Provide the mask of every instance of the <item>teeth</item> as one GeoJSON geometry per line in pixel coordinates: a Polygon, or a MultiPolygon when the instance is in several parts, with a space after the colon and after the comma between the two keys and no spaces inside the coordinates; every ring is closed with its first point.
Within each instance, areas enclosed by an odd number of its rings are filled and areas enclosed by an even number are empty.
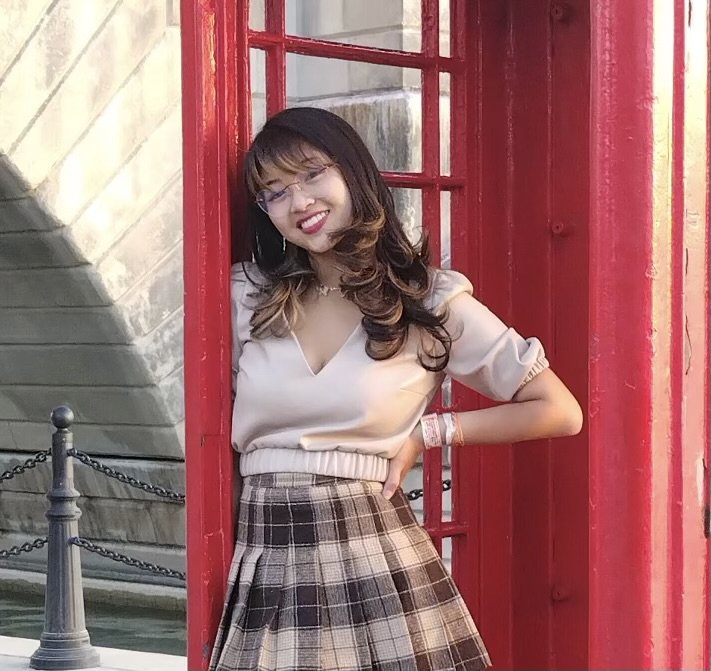
{"type": "Polygon", "coordinates": [[[303,229],[308,229],[313,227],[318,224],[321,220],[327,216],[328,211],[314,215],[305,221],[301,223],[300,227],[303,229]]]}

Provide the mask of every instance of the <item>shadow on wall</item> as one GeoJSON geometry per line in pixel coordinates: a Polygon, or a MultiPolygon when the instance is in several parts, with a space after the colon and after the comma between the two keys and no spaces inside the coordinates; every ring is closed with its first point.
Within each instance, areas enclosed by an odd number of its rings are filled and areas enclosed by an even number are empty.
{"type": "MultiPolygon", "coordinates": [[[[71,229],[53,217],[6,156],[0,154],[0,472],[50,444],[49,412],[57,405],[66,404],[75,410],[75,446],[88,453],[100,455],[105,463],[135,477],[175,490],[184,492],[182,372],[182,318],[176,348],[158,326],[150,335],[154,348],[146,348],[146,335],[138,336],[127,313],[110,296],[103,276],[82,254],[72,238],[71,229]],[[172,372],[160,379],[165,367],[172,372]]],[[[184,530],[183,507],[153,500],[78,466],[77,486],[82,495],[82,536],[136,544],[141,558],[181,567],[184,530]]],[[[0,547],[46,534],[45,510],[50,468],[48,463],[3,484],[0,497],[0,547]]],[[[140,574],[97,557],[86,562],[88,575],[125,578],[144,579],[140,574]]],[[[42,552],[25,557],[15,568],[44,570],[42,552]]],[[[159,300],[148,284],[146,300],[159,300]]],[[[176,290],[182,293],[182,282],[173,280],[176,290]]],[[[11,562],[3,562],[1,568],[12,568],[11,562]]]]}

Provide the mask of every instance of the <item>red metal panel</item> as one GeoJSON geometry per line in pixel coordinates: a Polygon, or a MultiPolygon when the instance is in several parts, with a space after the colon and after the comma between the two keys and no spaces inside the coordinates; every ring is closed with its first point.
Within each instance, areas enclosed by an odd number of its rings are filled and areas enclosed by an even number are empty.
{"type": "MultiPolygon", "coordinates": [[[[524,334],[535,334],[545,343],[552,367],[556,367],[555,345],[551,331],[553,289],[551,285],[552,255],[549,223],[551,202],[555,196],[551,191],[551,139],[555,130],[551,128],[550,24],[548,3],[524,3],[508,2],[511,31],[509,35],[509,59],[505,66],[509,83],[509,161],[506,175],[510,215],[508,272],[497,273],[511,288],[509,311],[502,304],[500,313],[524,334]]],[[[552,607],[550,586],[552,555],[552,499],[551,446],[549,440],[516,444],[513,449],[513,576],[513,668],[552,669],[552,607]]],[[[488,270],[496,281],[496,269],[490,266],[488,270]]]]}
{"type": "Polygon", "coordinates": [[[266,34],[270,34],[273,39],[271,46],[266,49],[266,107],[267,117],[271,117],[286,106],[286,59],[285,36],[285,0],[266,0],[265,8],[266,18],[265,24],[266,34]]]}
{"type": "Polygon", "coordinates": [[[651,37],[651,1],[631,4],[615,0],[605,3],[593,3],[591,14],[591,171],[590,306],[591,335],[589,432],[590,438],[590,566],[590,668],[652,668],[650,581],[652,565],[651,473],[650,444],[653,430],[650,403],[653,393],[650,365],[654,355],[651,338],[652,262],[652,192],[651,37]],[[620,226],[622,214],[636,234],[630,236],[630,226],[620,226]]]}
{"type": "Polygon", "coordinates": [[[701,668],[708,660],[708,550],[701,528],[703,497],[703,459],[708,453],[708,347],[707,90],[708,8],[697,4],[611,1],[592,5],[592,80],[590,314],[591,321],[590,408],[590,668],[701,668]]]}
{"type": "MultiPolygon", "coordinates": [[[[471,272],[478,294],[492,309],[526,335],[536,334],[544,341],[553,366],[584,404],[586,395],[587,291],[586,287],[588,180],[587,166],[588,108],[588,3],[581,0],[560,5],[544,3],[479,3],[478,16],[469,20],[477,58],[468,61],[473,82],[469,136],[470,171],[478,183],[478,204],[469,208],[470,243],[460,249],[476,251],[471,272]]],[[[477,506],[481,512],[481,627],[497,668],[585,668],[587,641],[586,489],[587,459],[584,437],[513,446],[481,446],[481,496],[477,506]]]]}
{"type": "MultiPolygon", "coordinates": [[[[478,189],[478,162],[471,159],[476,155],[478,146],[477,101],[476,89],[471,85],[475,81],[476,65],[475,34],[473,30],[475,15],[471,4],[466,0],[450,0],[450,52],[454,58],[468,62],[470,69],[469,74],[456,72],[451,75],[451,124],[450,131],[451,173],[458,182],[454,183],[451,194],[450,237],[452,265],[472,278],[474,267],[472,248],[473,217],[478,189]]],[[[452,547],[452,570],[459,588],[480,627],[482,623],[480,556],[480,508],[478,501],[480,486],[480,451],[469,445],[465,450],[452,450],[452,517],[467,531],[453,538],[452,547]]],[[[452,401],[455,412],[475,407],[475,394],[455,385],[452,401]]],[[[444,178],[440,184],[446,185],[444,178]]]]}
{"type": "MultiPolygon", "coordinates": [[[[488,303],[505,318],[509,309],[501,310],[510,294],[507,266],[510,217],[507,212],[506,183],[509,129],[505,66],[509,49],[506,4],[482,1],[467,4],[466,32],[459,40],[465,43],[471,73],[468,78],[466,97],[468,120],[466,131],[466,169],[474,188],[464,195],[464,207],[457,218],[463,222],[453,239],[452,257],[454,266],[463,270],[473,281],[477,297],[488,303]]],[[[512,551],[512,509],[511,450],[506,446],[477,446],[462,454],[463,467],[477,485],[476,493],[471,493],[469,503],[477,512],[476,564],[479,626],[497,668],[513,668],[512,551]]],[[[459,387],[458,394],[463,409],[480,407],[485,403],[472,392],[459,387]]]]}
{"type": "Polygon", "coordinates": [[[363,46],[287,35],[282,38],[277,34],[258,31],[249,31],[250,44],[255,47],[265,48],[282,44],[289,53],[320,57],[339,58],[356,62],[364,62],[408,68],[419,68],[436,66],[443,71],[455,71],[464,72],[464,61],[438,55],[428,56],[418,53],[363,46]]]}
{"type": "Polygon", "coordinates": [[[234,110],[230,87],[235,39],[233,7],[217,2],[184,0],[181,4],[181,23],[183,98],[184,252],[185,320],[184,324],[185,360],[186,447],[188,603],[188,665],[190,669],[207,669],[208,656],[222,605],[229,561],[232,552],[231,497],[232,454],[229,445],[231,383],[230,378],[229,272],[230,258],[230,187],[234,178],[234,110]]]}
{"type": "MultiPolygon", "coordinates": [[[[547,223],[551,238],[550,305],[549,323],[551,360],[556,371],[570,387],[583,408],[587,408],[588,337],[589,331],[587,287],[589,243],[589,155],[590,29],[588,0],[552,4],[550,12],[550,202],[547,223]]],[[[552,442],[550,455],[551,505],[550,571],[547,584],[551,621],[551,669],[587,668],[588,632],[588,505],[588,443],[585,434],[572,438],[559,438],[552,442]]]]}
{"type": "MultiPolygon", "coordinates": [[[[422,161],[423,173],[436,180],[440,174],[439,71],[431,64],[422,70],[422,161]]],[[[423,461],[424,525],[430,534],[438,552],[442,555],[442,453],[440,449],[426,454],[423,461]]],[[[441,245],[440,234],[440,191],[436,184],[422,188],[422,225],[428,231],[433,258],[439,258],[441,245]]],[[[439,16],[437,0],[422,0],[421,5],[422,54],[433,61],[439,53],[439,16]]]]}

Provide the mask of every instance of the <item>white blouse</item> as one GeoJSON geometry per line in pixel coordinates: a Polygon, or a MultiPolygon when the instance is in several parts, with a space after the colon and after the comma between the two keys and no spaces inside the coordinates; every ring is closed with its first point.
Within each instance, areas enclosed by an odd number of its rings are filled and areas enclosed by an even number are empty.
{"type": "MultiPolygon", "coordinates": [[[[436,374],[423,368],[416,359],[420,339],[411,335],[402,351],[390,359],[375,361],[365,353],[367,336],[360,323],[326,366],[316,374],[312,372],[293,333],[280,337],[252,338],[249,321],[254,308],[253,287],[239,263],[232,270],[233,389],[235,393],[232,421],[232,444],[240,453],[240,469],[242,476],[270,472],[303,472],[385,482],[389,461],[409,436],[447,375],[490,398],[507,401],[529,380],[548,366],[541,343],[535,338],[524,339],[472,296],[472,285],[464,275],[450,270],[435,270],[428,307],[437,311],[449,306],[448,329],[456,338],[451,347],[449,363],[445,370],[436,374]]],[[[246,263],[247,274],[258,281],[259,272],[255,264],[246,263]]]]}

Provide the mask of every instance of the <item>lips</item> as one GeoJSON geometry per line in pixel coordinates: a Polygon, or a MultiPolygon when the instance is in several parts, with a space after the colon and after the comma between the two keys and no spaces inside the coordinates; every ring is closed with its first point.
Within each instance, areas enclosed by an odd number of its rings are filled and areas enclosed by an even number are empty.
{"type": "Polygon", "coordinates": [[[329,211],[327,210],[315,214],[307,218],[302,219],[298,223],[300,230],[305,233],[310,235],[316,233],[322,229],[326,221],[329,211]]]}

